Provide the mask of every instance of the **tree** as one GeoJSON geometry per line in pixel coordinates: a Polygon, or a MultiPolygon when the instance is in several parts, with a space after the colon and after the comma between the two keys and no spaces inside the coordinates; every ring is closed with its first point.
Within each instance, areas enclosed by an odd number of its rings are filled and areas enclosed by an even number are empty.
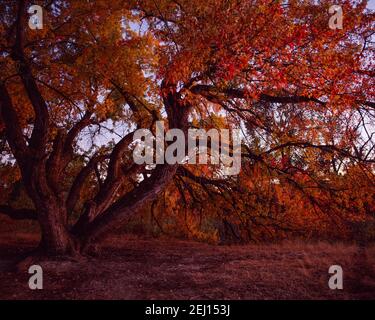
{"type": "Polygon", "coordinates": [[[27,22],[29,1],[6,1],[1,4],[1,41],[0,124],[4,161],[12,154],[15,160],[7,162],[19,176],[34,208],[14,208],[6,204],[0,207],[2,213],[12,217],[38,220],[42,233],[41,250],[50,255],[67,255],[84,252],[91,244],[122,224],[136,212],[155,199],[176,179],[190,185],[196,184],[221,195],[237,214],[247,210],[252,200],[242,197],[242,209],[234,202],[239,199],[255,165],[262,164],[279,183],[292,185],[314,203],[315,197],[307,192],[311,187],[332,195],[335,180],[327,175],[347,173],[352,166],[359,167],[370,181],[374,173],[374,143],[369,122],[374,121],[372,29],[373,14],[367,11],[365,1],[344,1],[343,6],[345,17],[344,30],[329,30],[328,0],[316,4],[312,1],[189,0],[101,1],[43,1],[45,27],[41,30],[29,30],[27,22]],[[203,128],[242,128],[244,135],[243,171],[240,178],[223,177],[219,168],[214,166],[158,165],[153,168],[132,163],[133,128],[155,128],[155,121],[165,119],[169,128],[178,128],[185,131],[191,126],[203,128]],[[227,191],[233,198],[225,197],[227,191]]]}

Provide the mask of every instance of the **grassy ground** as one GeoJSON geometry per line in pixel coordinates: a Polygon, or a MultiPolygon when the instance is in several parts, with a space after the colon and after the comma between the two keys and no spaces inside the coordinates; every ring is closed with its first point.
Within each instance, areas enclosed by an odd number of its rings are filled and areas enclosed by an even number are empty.
{"type": "Polygon", "coordinates": [[[360,256],[356,245],[319,243],[311,244],[288,242],[276,245],[214,246],[200,243],[172,240],[141,239],[127,236],[118,236],[110,238],[99,249],[96,256],[80,262],[64,261],[50,261],[42,263],[44,275],[44,290],[31,291],[28,287],[28,275],[27,270],[15,272],[10,268],[18,258],[37,244],[37,237],[27,233],[0,233],[0,299],[375,299],[375,247],[370,245],[360,256]],[[328,287],[328,267],[334,264],[340,264],[344,271],[344,289],[332,291],[328,287]]]}

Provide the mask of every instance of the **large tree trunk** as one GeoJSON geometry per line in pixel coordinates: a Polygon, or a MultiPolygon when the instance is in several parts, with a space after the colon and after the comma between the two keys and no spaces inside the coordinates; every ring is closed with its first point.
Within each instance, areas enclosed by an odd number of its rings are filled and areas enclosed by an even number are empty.
{"type": "Polygon", "coordinates": [[[72,236],[68,229],[65,217],[66,217],[66,210],[64,206],[60,206],[53,200],[46,200],[36,202],[37,219],[39,223],[41,232],[41,239],[38,247],[34,251],[30,252],[16,264],[16,269],[20,271],[28,270],[31,265],[40,263],[51,259],[79,261],[81,259],[80,242],[72,236]]]}
{"type": "Polygon", "coordinates": [[[41,233],[41,241],[36,254],[41,255],[55,256],[76,255],[78,247],[76,242],[69,232],[68,227],[67,211],[64,199],[61,193],[53,191],[58,189],[55,183],[51,188],[51,183],[48,183],[45,161],[44,159],[32,159],[30,167],[22,167],[22,179],[27,192],[34,204],[37,214],[37,219],[40,225],[41,233]]]}
{"type": "Polygon", "coordinates": [[[77,240],[71,236],[68,230],[65,217],[66,213],[65,208],[59,207],[52,203],[50,203],[38,209],[39,213],[38,219],[41,229],[41,240],[39,250],[44,254],[51,256],[57,256],[74,255],[78,254],[79,248],[79,244],[77,240]]]}

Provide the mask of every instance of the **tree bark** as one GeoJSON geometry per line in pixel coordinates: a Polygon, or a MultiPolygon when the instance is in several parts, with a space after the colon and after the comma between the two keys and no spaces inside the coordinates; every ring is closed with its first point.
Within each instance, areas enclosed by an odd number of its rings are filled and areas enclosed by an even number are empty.
{"type": "Polygon", "coordinates": [[[43,254],[50,256],[70,256],[79,254],[80,247],[78,241],[69,233],[65,219],[66,213],[65,208],[59,208],[56,204],[48,203],[37,210],[39,211],[38,219],[41,229],[41,241],[38,249],[43,254]]]}

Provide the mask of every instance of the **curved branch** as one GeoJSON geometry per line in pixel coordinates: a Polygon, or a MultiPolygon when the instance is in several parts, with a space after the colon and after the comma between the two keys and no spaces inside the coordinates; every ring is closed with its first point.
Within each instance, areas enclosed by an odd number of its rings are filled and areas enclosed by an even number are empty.
{"type": "Polygon", "coordinates": [[[5,126],[5,132],[6,138],[12,151],[12,152],[22,168],[26,163],[26,155],[28,152],[28,148],[26,144],[26,141],[22,133],[22,129],[19,121],[17,113],[14,108],[12,104],[11,98],[4,83],[0,81],[0,116],[5,126]]]}
{"type": "Polygon", "coordinates": [[[222,186],[228,183],[230,181],[227,179],[211,179],[201,176],[197,176],[184,167],[182,166],[180,166],[178,170],[178,174],[180,174],[182,176],[186,177],[195,182],[202,185],[209,185],[218,186],[222,186]]]}
{"type": "Polygon", "coordinates": [[[106,155],[99,155],[101,156],[97,156],[90,159],[86,166],[84,166],[76,177],[71,187],[66,201],[66,205],[68,213],[71,214],[73,211],[80,196],[80,193],[83,186],[86,180],[91,173],[94,172],[96,165],[100,162],[104,161],[107,157],[106,155]]]}
{"type": "MultiPolygon", "coordinates": [[[[201,95],[205,97],[212,102],[217,103],[220,101],[220,95],[224,95],[228,98],[232,98],[245,99],[247,96],[245,90],[233,88],[229,88],[220,90],[213,86],[209,85],[203,85],[199,84],[189,88],[192,93],[201,95]]],[[[325,103],[316,98],[303,96],[294,95],[288,96],[273,96],[263,93],[259,95],[258,101],[261,101],[275,103],[296,103],[313,102],[318,103],[324,105],[325,103]]]]}
{"type": "Polygon", "coordinates": [[[48,109],[45,101],[41,94],[34,78],[30,67],[25,57],[23,49],[23,42],[25,1],[20,1],[18,11],[16,34],[16,40],[12,52],[11,57],[19,66],[19,74],[27,94],[33,107],[35,115],[35,122],[30,141],[30,148],[35,150],[34,156],[43,156],[48,135],[49,115],[48,109]]]}
{"type": "Polygon", "coordinates": [[[154,200],[161,191],[163,191],[166,186],[171,180],[177,171],[178,165],[171,165],[165,164],[157,167],[152,174],[150,178],[144,180],[134,189],[122,197],[113,204],[99,216],[86,226],[79,235],[86,243],[94,239],[100,238],[102,236],[107,232],[120,226],[122,222],[139,210],[146,202],[154,200]]]}
{"type": "Polygon", "coordinates": [[[305,141],[299,142],[295,142],[291,141],[286,143],[279,145],[264,152],[262,153],[265,154],[269,154],[278,150],[288,147],[309,148],[313,148],[328,152],[336,152],[341,155],[352,159],[370,163],[375,163],[375,160],[367,159],[362,159],[361,157],[354,155],[347,151],[343,149],[341,149],[333,145],[323,144],[325,145],[319,145],[308,142],[303,142],[305,141]]]}

